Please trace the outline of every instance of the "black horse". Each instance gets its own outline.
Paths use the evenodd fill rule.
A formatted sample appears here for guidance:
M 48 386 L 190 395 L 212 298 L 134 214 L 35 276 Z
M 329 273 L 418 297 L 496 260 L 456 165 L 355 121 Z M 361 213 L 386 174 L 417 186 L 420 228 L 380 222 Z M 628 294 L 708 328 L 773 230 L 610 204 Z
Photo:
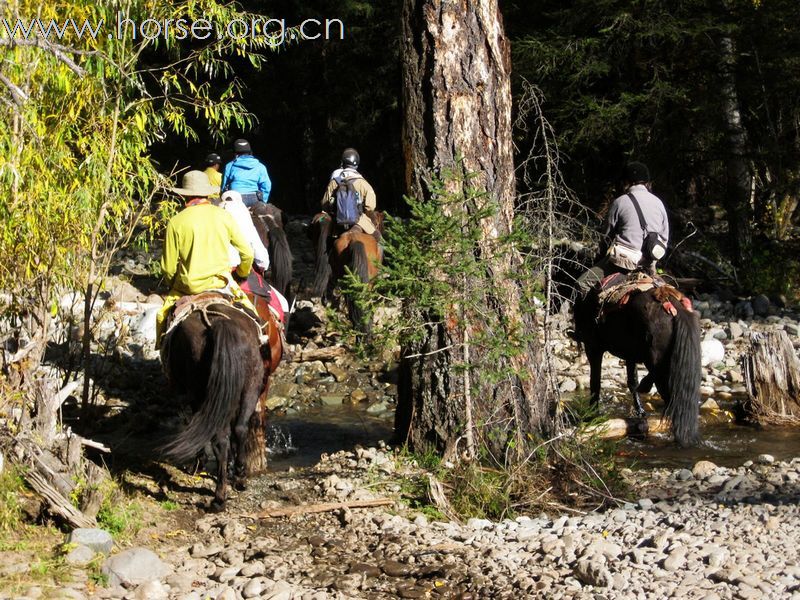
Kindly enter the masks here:
M 645 415 L 639 396 L 639 392 L 648 392 L 654 383 L 665 404 L 664 416 L 671 421 L 674 438 L 679 445 L 686 447 L 699 443 L 698 409 L 700 401 L 701 367 L 700 328 L 698 315 L 682 302 L 683 296 L 672 286 L 663 286 L 643 291 L 632 291 L 626 303 L 605 310 L 598 320 L 599 308 L 597 293 L 592 293 L 575 304 L 576 324 L 581 332 L 590 368 L 590 390 L 592 403 L 597 409 L 600 397 L 602 357 L 606 351 L 624 360 L 627 368 L 627 383 L 639 416 Z M 643 363 L 650 372 L 639 385 L 636 367 L 637 363 Z
M 187 428 L 163 448 L 167 456 L 183 462 L 193 460 L 208 443 L 212 443 L 217 463 L 217 477 L 215 495 L 210 508 L 217 513 L 224 510 L 227 497 L 229 451 L 231 451 L 234 465 L 234 486 L 242 490 L 247 474 L 245 451 L 251 417 L 255 410 L 265 380 L 265 369 L 259 348 L 259 332 L 254 321 L 232 306 L 221 301 L 192 313 L 176 326 L 165 339 L 162 354 L 166 371 L 172 387 L 189 393 L 194 414 Z
M 277 207 L 271 204 L 266 204 L 258 202 L 250 209 L 254 225 L 259 236 L 269 252 L 270 262 L 270 276 L 271 284 L 285 297 L 289 297 L 289 286 L 292 280 L 293 270 L 293 258 L 285 230 L 284 213 Z

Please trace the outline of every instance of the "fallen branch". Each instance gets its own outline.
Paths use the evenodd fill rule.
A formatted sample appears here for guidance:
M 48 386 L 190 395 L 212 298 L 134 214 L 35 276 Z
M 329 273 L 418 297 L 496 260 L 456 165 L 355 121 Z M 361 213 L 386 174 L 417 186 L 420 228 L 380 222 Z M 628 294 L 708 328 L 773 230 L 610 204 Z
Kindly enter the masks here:
M 255 515 L 256 518 L 261 519 L 327 512 L 345 508 L 349 509 L 356 508 L 365 508 L 383 506 L 394 504 L 395 500 L 388 498 L 380 498 L 369 500 L 359 500 L 347 502 L 322 503 L 297 506 L 279 509 L 269 510 Z
M 712 268 L 724 277 L 739 286 L 739 281 L 735 274 L 733 276 L 729 273 L 720 265 L 703 256 L 698 253 L 690 251 L 683 251 L 684 255 L 703 263 Z
M 586 427 L 579 435 L 582 440 L 589 439 L 595 437 L 600 439 L 609 440 L 623 438 L 629 436 L 645 436 L 654 433 L 664 433 L 670 431 L 670 425 L 667 420 L 656 416 L 650 416 L 645 418 L 613 418 L 599 424 Z
M 344 355 L 348 351 L 343 347 L 338 346 L 336 347 L 304 350 L 293 355 L 290 362 L 309 362 L 317 360 L 324 361 L 328 361 Z
M 56 435 L 56 439 L 60 440 L 62 439 L 77 438 L 80 444 L 84 446 L 96 449 L 104 453 L 110 453 L 111 449 L 107 446 L 100 442 L 99 442 L 85 438 L 76 434 L 68 428 L 67 432 L 62 432 Z

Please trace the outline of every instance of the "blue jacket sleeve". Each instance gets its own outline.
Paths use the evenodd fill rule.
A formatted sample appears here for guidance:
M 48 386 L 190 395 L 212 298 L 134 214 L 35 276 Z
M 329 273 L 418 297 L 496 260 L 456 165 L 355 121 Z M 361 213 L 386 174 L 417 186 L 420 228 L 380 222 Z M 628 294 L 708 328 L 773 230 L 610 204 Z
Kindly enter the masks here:
M 222 178 L 221 191 L 222 193 L 230 189 L 230 175 L 232 164 L 232 162 L 230 162 L 225 165 Z
M 268 175 L 266 167 L 263 165 L 261 165 L 260 174 L 258 184 L 258 189 L 262 192 L 263 196 L 263 202 L 267 203 L 271 190 L 271 181 Z

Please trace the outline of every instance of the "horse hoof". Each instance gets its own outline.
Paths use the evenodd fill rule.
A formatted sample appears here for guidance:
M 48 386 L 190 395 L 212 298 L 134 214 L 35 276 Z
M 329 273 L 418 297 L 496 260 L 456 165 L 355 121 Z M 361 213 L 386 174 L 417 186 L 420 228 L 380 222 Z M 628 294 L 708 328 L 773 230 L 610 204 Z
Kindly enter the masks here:
M 232 482 L 235 490 L 240 492 L 248 490 L 247 489 L 247 482 L 243 479 Z
M 215 500 L 210 503 L 209 512 L 216 513 L 220 513 L 225 511 L 226 502 L 220 502 Z

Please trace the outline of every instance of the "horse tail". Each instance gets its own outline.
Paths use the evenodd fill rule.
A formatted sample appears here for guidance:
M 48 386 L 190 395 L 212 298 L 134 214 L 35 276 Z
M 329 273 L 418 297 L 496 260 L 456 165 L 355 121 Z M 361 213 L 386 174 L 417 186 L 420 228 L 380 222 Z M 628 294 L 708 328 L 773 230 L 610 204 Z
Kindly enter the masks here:
M 220 431 L 229 426 L 237 409 L 246 381 L 246 361 L 241 360 L 240 352 L 236 351 L 237 346 L 241 346 L 241 331 L 237 323 L 229 319 L 221 319 L 213 322 L 210 331 L 213 347 L 209 375 L 204 399 L 199 411 L 194 414 L 188 426 L 171 442 L 162 448 L 167 455 L 181 461 L 187 461 L 196 456 Z
M 316 225 L 318 234 L 316 244 L 315 274 L 312 292 L 314 296 L 322 297 L 326 291 L 331 274 L 331 267 L 329 262 L 327 249 L 328 239 L 332 232 L 333 222 L 330 218 L 324 217 L 317 220 Z
M 265 218 L 267 224 L 269 235 L 269 245 L 268 250 L 270 254 L 272 282 L 277 290 L 286 295 L 288 287 L 292 279 L 292 266 L 293 259 L 287 237 L 282 225 L 278 223 L 274 217 L 269 216 Z
M 671 420 L 674 437 L 678 444 L 685 447 L 697 444 L 700 440 L 699 429 L 699 420 L 700 386 L 702 377 L 701 366 L 700 326 L 697 313 L 687 311 L 682 306 L 678 306 L 673 328 L 673 341 L 669 367 L 668 385 L 670 400 L 665 409 L 665 416 Z
M 369 272 L 369 259 L 366 247 L 362 241 L 352 241 L 348 248 L 350 255 L 349 270 L 363 283 L 367 283 L 370 281 Z M 349 317 L 356 328 L 364 327 L 365 331 L 369 332 L 369 323 L 365 321 L 364 311 L 355 298 L 348 295 L 346 302 Z

